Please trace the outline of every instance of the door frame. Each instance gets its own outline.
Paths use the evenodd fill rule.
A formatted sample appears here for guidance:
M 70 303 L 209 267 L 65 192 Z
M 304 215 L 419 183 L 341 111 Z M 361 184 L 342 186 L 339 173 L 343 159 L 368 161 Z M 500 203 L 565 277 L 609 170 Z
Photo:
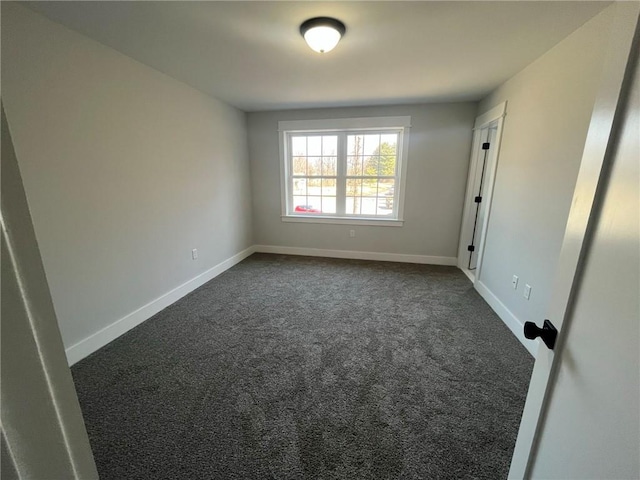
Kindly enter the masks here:
M 474 284 L 479 280 L 485 244 L 486 235 L 488 228 L 500 149 L 504 119 L 506 115 L 507 101 L 497 105 L 476 118 L 473 130 L 474 131 L 465 198 L 459 241 L 457 265 Z M 475 173 L 482 154 L 481 146 L 482 142 L 481 135 L 482 130 L 496 124 L 496 133 L 495 146 L 488 155 L 485 176 L 486 192 L 482 200 L 485 205 L 485 213 L 480 230 L 479 240 L 477 246 L 477 254 L 475 274 L 471 273 L 466 266 L 465 259 L 467 255 L 468 238 L 470 233 L 470 220 L 475 214 L 474 210 L 476 205 L 473 198 L 477 195 L 473 190 Z
M 612 24 L 601 81 L 591 118 L 555 276 L 553 292 L 547 314 L 558 330 L 555 350 L 548 350 L 540 341 L 513 455 L 508 479 L 530 479 L 532 473 L 539 442 L 556 379 L 565 342 L 565 333 L 568 327 L 590 240 L 594 232 L 595 223 L 613 155 L 620 116 L 624 109 L 624 87 L 628 82 L 629 70 L 640 39 L 639 19 L 640 5 L 635 2 L 615 2 L 616 9 Z

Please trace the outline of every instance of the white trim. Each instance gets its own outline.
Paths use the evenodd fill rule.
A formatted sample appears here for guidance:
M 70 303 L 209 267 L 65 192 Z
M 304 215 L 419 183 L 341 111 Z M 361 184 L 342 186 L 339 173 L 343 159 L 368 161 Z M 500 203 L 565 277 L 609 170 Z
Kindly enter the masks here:
M 288 170 L 287 149 L 285 142 L 287 136 L 285 132 L 279 131 L 278 135 L 279 143 L 279 154 L 280 176 L 281 207 L 281 212 L 283 215 L 287 213 L 288 181 Z
M 389 128 L 407 128 L 411 126 L 411 116 L 390 116 L 388 117 L 361 117 L 355 118 L 325 119 L 282 121 L 278 121 L 278 129 L 280 132 L 289 131 L 307 131 L 346 130 L 351 130 Z
M 458 267 L 475 283 L 480 280 L 483 256 L 486 245 L 486 239 L 491 211 L 494 187 L 499 159 L 504 121 L 506 110 L 507 102 L 505 101 L 477 118 L 475 123 L 479 126 L 474 132 L 465 199 L 458 249 Z M 471 232 L 468 231 L 469 220 L 475 205 L 473 199 L 477 193 L 473 191 L 475 176 L 481 150 L 481 144 L 485 141 L 482 137 L 482 129 L 496 128 L 495 148 L 491 148 L 485 175 L 486 190 L 483 199 L 485 212 L 480 229 L 480 235 L 477 247 L 476 268 L 474 274 L 470 275 L 465 265 L 464 258 L 467 252 L 468 236 Z
M 466 268 L 463 268 L 458 265 L 458 268 L 468 277 L 472 284 L 475 283 L 475 275 L 470 271 Z
M 109 343 L 128 331 L 140 324 L 194 290 L 240 262 L 255 252 L 254 246 L 246 249 L 159 297 L 77 343 L 66 349 L 67 360 L 70 366 L 81 360 Z
M 77 343 L 66 349 L 67 362 L 70 366 L 74 364 L 98 350 L 128 331 L 140 324 L 194 290 L 240 262 L 255 252 L 294 255 L 398 262 L 405 263 L 444 265 L 456 266 L 456 257 L 429 256 L 391 253 L 369 252 L 274 246 L 254 245 L 244 250 L 132 312 Z
M 475 181 L 475 173 L 477 169 L 477 164 L 480 150 L 480 146 L 483 141 L 481 137 L 482 133 L 480 129 L 476 129 L 473 135 L 471 153 L 469 163 L 468 176 L 465 197 L 465 202 L 463 208 L 463 214 L 461 223 L 460 234 L 458 249 L 458 267 L 466 273 L 469 270 L 466 268 L 468 255 L 467 245 L 469 244 L 469 238 L 470 234 L 469 229 L 470 216 L 472 215 L 472 207 L 471 200 L 475 195 L 473 188 Z M 471 282 L 475 282 L 475 275 Z
M 396 188 L 395 194 L 398 202 L 397 217 L 398 220 L 402 220 L 404 216 L 404 208 L 406 189 L 406 182 L 408 163 L 409 142 L 410 130 L 411 126 L 407 124 L 404 129 L 400 134 L 401 143 L 398 146 L 399 149 L 397 153 L 397 172 L 396 176 L 399 177 L 399 184 Z M 411 117 L 406 117 L 410 121 Z
M 404 206 L 411 116 L 399 116 L 397 117 L 370 117 L 331 119 L 278 121 L 278 132 L 280 168 L 281 218 L 286 221 L 285 217 L 301 218 L 293 212 L 292 176 L 290 172 L 292 168 L 290 154 L 292 135 L 314 135 L 318 134 L 333 135 L 338 137 L 338 150 L 337 155 L 338 169 L 336 177 L 336 211 L 333 215 L 303 216 L 306 220 L 291 220 L 303 223 L 350 223 L 334 221 L 337 217 L 351 219 L 344 211 L 346 198 L 345 185 L 347 177 L 347 133 L 353 134 L 366 134 L 367 130 L 398 134 L 396 159 L 395 186 L 392 220 L 402 221 L 404 210 Z M 362 225 L 379 225 L 378 223 L 368 224 L 369 218 L 359 217 L 366 223 L 358 223 Z M 334 219 L 330 221 L 318 220 L 322 218 Z
M 478 292 L 516 337 L 535 359 L 537 353 L 539 344 L 539 340 L 527 340 L 524 336 L 523 322 L 518 319 L 498 298 L 495 294 L 488 289 L 480 280 L 475 283 L 475 288 Z
M 506 112 L 507 103 L 506 101 L 497 105 L 488 111 L 482 114 L 476 118 L 474 125 L 474 130 L 477 129 L 483 128 L 494 121 L 505 116 Z
M 36 361 L 43 375 L 47 390 L 47 399 L 52 403 L 57 425 L 53 426 L 59 429 L 74 477 L 79 479 L 78 463 L 73 453 L 73 447 L 70 438 L 69 426 L 64 420 L 59 397 L 56 392 L 48 365 L 49 359 L 43 346 L 42 333 L 37 325 L 39 319 L 29 295 L 27 291 L 27 287 L 23 281 L 24 276 L 15 248 L 13 236 L 9 232 L 1 216 L 0 217 L 0 226 L 2 233 L 1 237 L 6 245 L 10 267 L 14 271 L 15 281 L 20 297 L 22 308 L 29 324 L 29 332 L 35 345 L 35 352 L 31 351 L 28 353 L 37 353 Z M 38 394 L 45 394 L 38 388 Z M 33 230 L 29 235 L 34 235 Z M 14 463 L 15 468 L 19 465 Z
M 432 256 L 406 254 L 375 252 L 321 249 L 301 247 L 296 247 L 265 245 L 254 245 L 255 252 L 264 253 L 321 257 L 348 259 L 365 260 L 384 261 L 406 263 L 425 264 L 455 266 L 457 261 L 456 257 Z
M 480 240 L 478 246 L 478 251 L 475 276 L 476 281 L 480 281 L 482 269 L 484 253 L 486 245 L 486 240 L 492 208 L 493 195 L 500 153 L 502 136 L 504 121 L 504 115 L 496 120 L 497 124 L 496 137 L 495 136 L 496 148 L 490 156 L 490 165 L 488 168 L 486 180 L 487 184 L 487 188 L 485 196 L 486 200 L 486 209 L 482 225 Z
M 374 226 L 393 227 L 402 227 L 404 223 L 403 219 L 365 218 L 337 217 L 325 216 L 306 216 L 282 215 L 281 217 L 283 222 L 302 223 L 314 223 L 337 224 Z

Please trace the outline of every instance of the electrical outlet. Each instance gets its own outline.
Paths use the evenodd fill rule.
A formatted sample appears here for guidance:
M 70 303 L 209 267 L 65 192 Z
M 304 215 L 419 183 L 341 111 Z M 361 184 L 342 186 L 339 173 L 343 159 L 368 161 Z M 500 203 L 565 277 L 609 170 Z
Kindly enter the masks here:
M 198 250 L 196 249 L 192 249 L 192 259 L 194 260 L 198 258 Z
M 354 229 L 351 229 L 349 232 L 349 236 L 352 238 L 354 238 L 356 235 L 356 233 Z
M 519 277 L 517 275 L 513 275 L 512 280 L 512 285 L 515 291 L 516 288 L 517 289 Z
M 525 299 L 530 300 L 531 290 L 532 287 L 530 285 L 526 284 L 524 288 L 524 290 L 523 295 Z

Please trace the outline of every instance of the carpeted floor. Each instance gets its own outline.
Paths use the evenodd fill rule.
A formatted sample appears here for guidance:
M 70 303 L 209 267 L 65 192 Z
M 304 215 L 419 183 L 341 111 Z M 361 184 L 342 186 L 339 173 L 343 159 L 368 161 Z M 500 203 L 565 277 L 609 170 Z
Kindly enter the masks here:
M 461 271 L 451 267 L 255 254 L 78 364 L 72 370 L 101 479 L 498 479 L 506 478 L 534 360 L 479 296 Z

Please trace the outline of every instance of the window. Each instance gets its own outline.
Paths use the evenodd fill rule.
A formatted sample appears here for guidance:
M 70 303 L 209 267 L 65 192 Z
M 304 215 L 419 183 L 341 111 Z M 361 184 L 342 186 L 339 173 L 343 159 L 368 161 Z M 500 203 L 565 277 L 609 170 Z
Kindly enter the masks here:
M 283 220 L 304 222 L 402 225 L 402 218 L 404 191 L 403 173 L 406 167 L 406 155 L 410 117 L 379 117 L 373 118 L 280 122 L 282 165 L 282 196 Z

